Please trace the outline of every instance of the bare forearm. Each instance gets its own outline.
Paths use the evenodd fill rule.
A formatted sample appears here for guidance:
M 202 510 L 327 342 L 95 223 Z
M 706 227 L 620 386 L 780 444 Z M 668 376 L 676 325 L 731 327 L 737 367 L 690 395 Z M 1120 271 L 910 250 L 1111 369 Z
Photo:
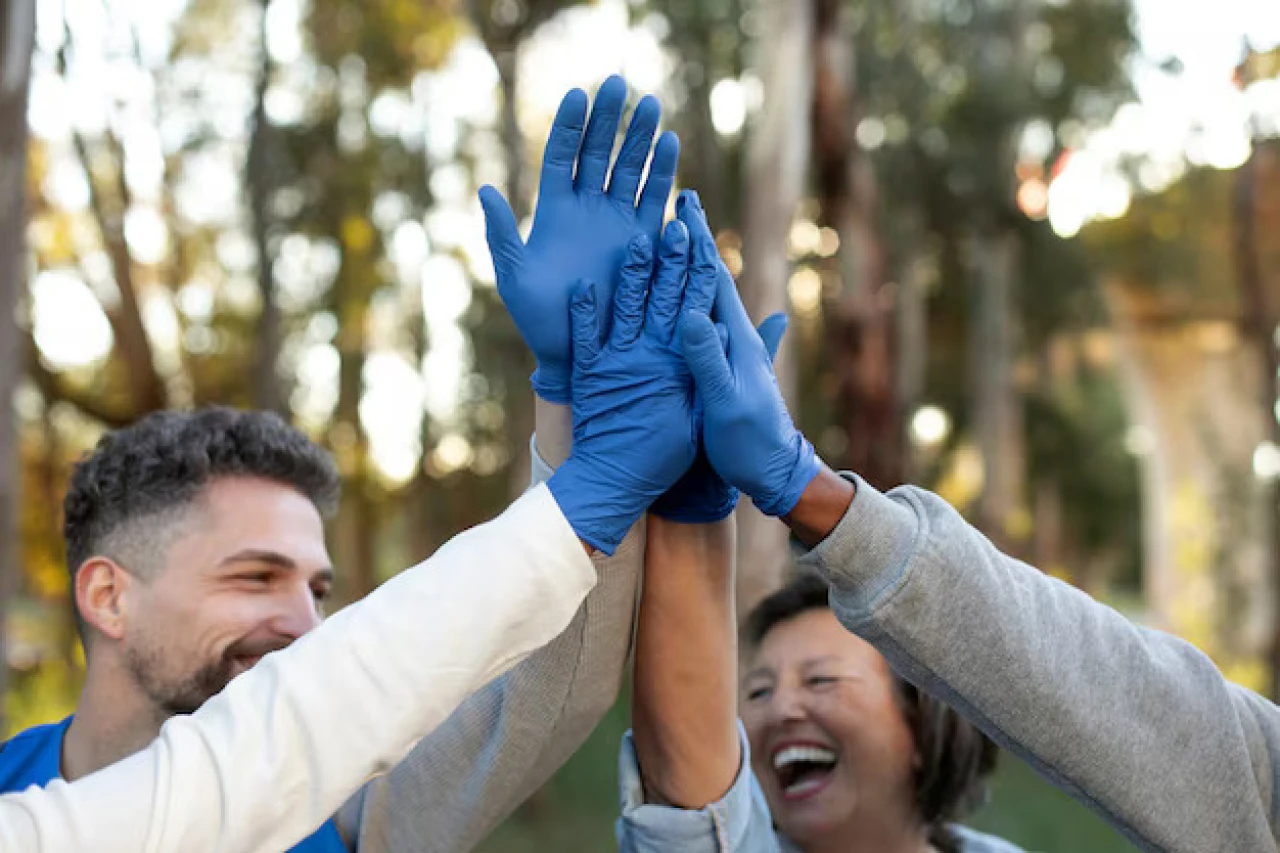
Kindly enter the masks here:
M 634 670 L 632 710 L 635 745 L 648 800 L 695 810 L 723 797 L 732 784 L 742 762 L 736 724 L 737 651 L 733 580 L 733 518 L 713 524 L 699 525 L 682 524 L 650 516 Z

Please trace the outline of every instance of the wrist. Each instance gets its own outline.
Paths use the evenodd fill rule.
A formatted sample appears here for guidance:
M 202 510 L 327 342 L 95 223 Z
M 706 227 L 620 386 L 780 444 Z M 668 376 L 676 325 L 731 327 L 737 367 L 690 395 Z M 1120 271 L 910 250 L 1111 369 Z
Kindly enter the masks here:
M 559 467 L 568 458 L 572 443 L 572 410 L 570 406 L 549 402 L 535 393 L 534 398 L 534 413 L 536 448 L 539 457 L 552 469 Z
M 856 489 L 853 483 L 833 471 L 824 464 L 820 464 L 817 474 L 811 479 L 793 508 L 782 519 L 802 543 L 809 548 L 815 547 L 825 539 L 844 517 L 856 494 Z
M 767 515 L 775 517 L 784 517 L 793 510 L 804 491 L 823 467 L 823 463 L 818 459 L 811 443 L 798 431 L 794 431 L 785 445 L 772 454 L 772 460 L 765 468 L 772 487 L 748 491 L 759 510 Z

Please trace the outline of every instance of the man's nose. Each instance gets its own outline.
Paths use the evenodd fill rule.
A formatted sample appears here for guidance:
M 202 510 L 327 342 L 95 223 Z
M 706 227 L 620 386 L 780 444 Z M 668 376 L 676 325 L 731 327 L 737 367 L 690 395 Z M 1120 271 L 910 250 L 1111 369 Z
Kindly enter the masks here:
M 300 585 L 293 588 L 281 603 L 281 609 L 275 621 L 275 630 L 280 634 L 295 640 L 317 627 L 322 620 L 314 595 L 308 585 Z

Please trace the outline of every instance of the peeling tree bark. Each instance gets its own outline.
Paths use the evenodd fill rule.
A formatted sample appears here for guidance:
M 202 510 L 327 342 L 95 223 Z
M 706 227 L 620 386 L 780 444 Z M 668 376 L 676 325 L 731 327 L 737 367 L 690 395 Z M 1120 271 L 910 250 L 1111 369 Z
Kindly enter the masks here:
M 18 305 L 24 288 L 26 263 L 25 232 L 27 150 L 27 107 L 35 18 L 34 0 L 10 0 L 0 22 L 0 164 L 0 733 L 4 730 L 3 714 L 8 678 L 6 631 L 6 610 L 16 585 L 21 559 L 20 524 L 20 497 L 21 469 L 18 440 L 18 416 L 13 402 L 25 361 L 17 319 Z

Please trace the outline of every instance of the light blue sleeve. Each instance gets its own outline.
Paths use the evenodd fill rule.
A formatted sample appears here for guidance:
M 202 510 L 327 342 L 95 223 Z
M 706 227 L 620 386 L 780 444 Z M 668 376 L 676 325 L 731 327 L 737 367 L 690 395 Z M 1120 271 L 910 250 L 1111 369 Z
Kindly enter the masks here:
M 630 730 L 624 736 L 619 758 L 619 785 L 620 817 L 616 825 L 619 853 L 776 853 L 781 850 L 773 828 L 770 812 L 750 766 L 749 747 L 740 723 L 739 732 L 743 758 L 741 767 L 732 787 L 722 799 L 698 811 L 658 804 L 646 803 L 638 761 Z

